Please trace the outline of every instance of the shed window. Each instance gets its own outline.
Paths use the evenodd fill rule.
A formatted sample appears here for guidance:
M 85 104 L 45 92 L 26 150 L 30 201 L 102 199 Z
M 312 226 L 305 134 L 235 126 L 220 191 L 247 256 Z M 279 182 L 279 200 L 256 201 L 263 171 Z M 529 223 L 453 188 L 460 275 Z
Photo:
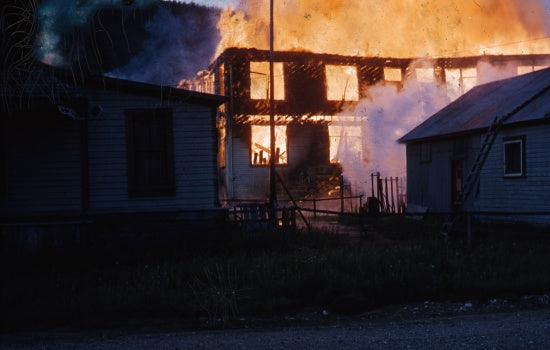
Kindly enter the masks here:
M 357 70 L 355 66 L 333 65 L 326 65 L 325 69 L 327 89 L 327 100 L 332 101 L 357 101 L 359 98 L 359 92 L 358 85 Z
M 525 137 L 518 137 L 516 138 L 507 138 L 503 140 L 504 150 L 504 177 L 520 177 L 525 176 Z
M 128 177 L 128 190 L 129 196 L 152 196 L 175 195 L 175 189 L 173 147 L 173 122 L 171 109 L 144 109 L 140 110 L 125 110 L 127 137 Z
M 270 74 L 269 67 L 269 62 L 266 61 L 258 62 L 251 61 L 250 64 L 250 99 L 269 99 L 269 78 Z M 274 100 L 285 100 L 285 94 L 283 64 L 280 62 L 274 62 L 273 66 L 274 72 Z
M 269 165 L 270 159 L 270 126 L 264 125 L 251 125 L 251 165 Z M 287 164 L 287 129 L 286 125 L 277 125 L 275 128 L 275 164 Z

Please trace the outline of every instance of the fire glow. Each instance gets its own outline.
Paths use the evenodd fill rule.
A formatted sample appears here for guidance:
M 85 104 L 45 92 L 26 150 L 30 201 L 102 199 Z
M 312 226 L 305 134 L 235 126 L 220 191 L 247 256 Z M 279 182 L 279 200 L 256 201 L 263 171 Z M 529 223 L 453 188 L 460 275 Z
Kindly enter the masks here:
M 550 24 L 545 3 L 541 0 L 484 0 L 470 1 L 442 0 L 389 0 L 385 1 L 367 0 L 341 0 L 327 1 L 305 0 L 275 1 L 275 26 L 274 45 L 276 50 L 297 50 L 355 56 L 428 57 L 442 57 L 490 54 L 519 54 L 550 53 Z M 218 26 L 221 36 L 216 56 L 229 47 L 268 49 L 269 0 L 253 1 L 242 1 L 236 10 L 229 8 L 222 13 Z

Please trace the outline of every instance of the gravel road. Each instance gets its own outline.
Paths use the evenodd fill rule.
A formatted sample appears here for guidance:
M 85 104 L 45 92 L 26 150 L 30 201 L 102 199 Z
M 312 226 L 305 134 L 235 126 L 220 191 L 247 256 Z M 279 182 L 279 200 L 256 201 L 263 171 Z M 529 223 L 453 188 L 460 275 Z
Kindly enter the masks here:
M 336 319 L 316 325 L 300 326 L 274 326 L 255 329 L 203 330 L 199 331 L 161 331 L 163 330 L 70 332 L 57 331 L 41 333 L 2 334 L 1 338 L 1 349 L 171 349 L 305 349 L 478 349 L 550 349 L 550 309 L 545 308 L 541 310 L 517 310 L 510 312 L 462 315 L 432 316 L 398 320 L 385 318 L 376 318 Z

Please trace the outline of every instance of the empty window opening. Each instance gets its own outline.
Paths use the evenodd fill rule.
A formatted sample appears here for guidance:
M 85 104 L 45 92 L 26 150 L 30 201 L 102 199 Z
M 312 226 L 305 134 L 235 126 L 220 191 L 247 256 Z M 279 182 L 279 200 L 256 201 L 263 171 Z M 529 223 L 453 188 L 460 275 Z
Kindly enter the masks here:
M 362 160 L 362 141 L 361 134 L 362 136 L 361 126 L 357 125 L 347 125 L 339 124 L 337 125 L 329 125 L 330 159 L 330 163 L 339 163 L 345 160 L 349 161 L 358 162 Z
M 402 72 L 400 68 L 398 68 L 384 67 L 384 80 L 387 81 L 401 82 L 402 80 Z
M 266 125 L 251 125 L 251 165 L 269 165 L 270 159 L 270 126 Z M 287 147 L 287 129 L 286 125 L 277 125 L 275 128 L 275 163 L 280 165 L 287 164 L 288 160 Z
M 456 99 L 477 85 L 477 72 L 476 68 L 451 68 L 449 69 L 445 69 L 445 73 L 447 92 L 448 97 L 452 100 Z
M 356 67 L 352 66 L 330 65 L 326 65 L 325 68 L 327 88 L 327 100 L 332 101 L 357 101 L 359 98 L 357 72 Z
M 250 79 L 251 83 L 250 88 L 250 99 L 269 99 L 269 79 L 270 75 L 269 68 L 269 62 L 264 61 L 258 62 L 250 61 Z M 274 100 L 285 100 L 283 64 L 280 62 L 274 62 L 273 69 L 274 67 Z
M 416 79 L 418 82 L 425 83 L 433 83 L 435 82 L 434 69 L 432 68 L 417 68 L 416 70 L 415 68 Z
M 504 176 L 509 177 L 520 177 L 525 175 L 525 148 L 524 146 L 525 140 L 522 136 L 518 138 L 511 138 L 505 139 L 503 143 L 504 149 Z
M 548 68 L 548 66 L 544 66 L 540 65 L 542 66 L 518 66 L 517 69 L 517 73 L 518 75 L 522 75 L 528 73 Z
M 218 140 L 218 159 L 220 168 L 222 168 L 226 166 L 226 119 L 223 115 L 218 119 L 217 123 L 218 135 L 219 135 Z

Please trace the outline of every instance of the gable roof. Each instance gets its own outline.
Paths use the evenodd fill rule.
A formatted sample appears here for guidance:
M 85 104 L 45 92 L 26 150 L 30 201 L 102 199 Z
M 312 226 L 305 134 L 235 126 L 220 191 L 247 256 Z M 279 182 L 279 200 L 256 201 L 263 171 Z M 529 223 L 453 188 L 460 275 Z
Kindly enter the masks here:
M 497 81 L 477 86 L 435 114 L 398 140 L 403 143 L 446 137 L 459 134 L 485 131 L 496 118 L 505 118 L 503 125 L 546 119 L 550 122 L 550 68 L 542 70 L 507 79 Z

